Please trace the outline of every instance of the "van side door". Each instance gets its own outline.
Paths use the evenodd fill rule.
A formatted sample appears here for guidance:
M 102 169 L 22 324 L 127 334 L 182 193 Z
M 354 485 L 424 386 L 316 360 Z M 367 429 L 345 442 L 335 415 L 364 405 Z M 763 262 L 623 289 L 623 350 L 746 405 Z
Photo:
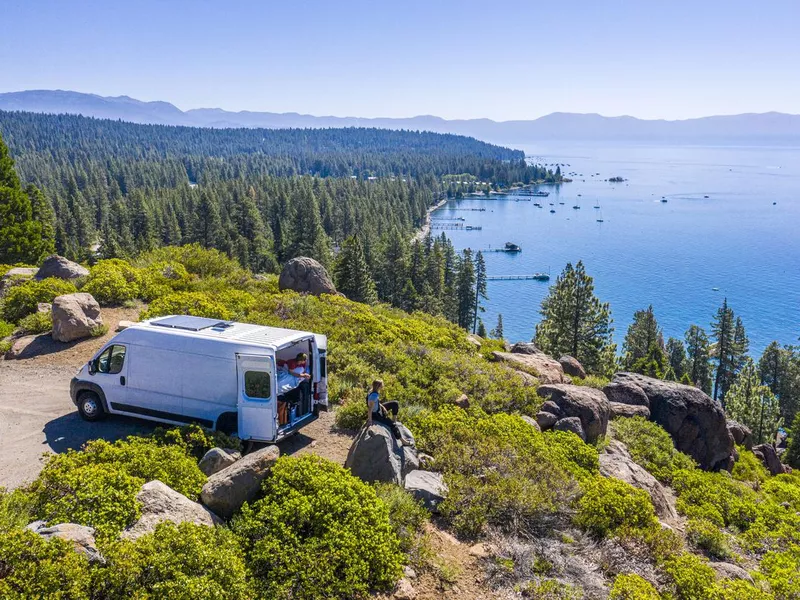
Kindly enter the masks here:
M 105 397 L 108 408 L 113 411 L 124 411 L 128 397 L 127 380 L 129 357 L 128 347 L 123 344 L 110 344 L 98 354 L 91 364 L 90 374 L 93 382 L 100 386 Z
M 238 434 L 241 440 L 252 440 L 268 442 L 275 440 L 277 435 L 276 384 L 275 362 L 272 356 L 242 354 L 236 354 L 237 365 L 238 401 Z

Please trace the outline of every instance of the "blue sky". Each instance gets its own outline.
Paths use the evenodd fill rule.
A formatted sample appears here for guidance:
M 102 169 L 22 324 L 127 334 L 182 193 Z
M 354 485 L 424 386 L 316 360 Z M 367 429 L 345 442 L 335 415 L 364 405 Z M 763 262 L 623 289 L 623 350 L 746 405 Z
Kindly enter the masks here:
M 683 118 L 716 114 L 775 111 L 800 113 L 800 1 L 774 0 L 759 3 L 736 0 L 524 1 L 407 1 L 399 2 L 334 0 L 306 2 L 173 0 L 87 1 L 0 0 L 0 91 L 31 89 L 64 89 L 171 102 L 183 109 L 202 107 L 347 116 L 407 116 L 433 114 L 449 118 L 531 119 L 555 111 L 629 115 L 645 118 Z

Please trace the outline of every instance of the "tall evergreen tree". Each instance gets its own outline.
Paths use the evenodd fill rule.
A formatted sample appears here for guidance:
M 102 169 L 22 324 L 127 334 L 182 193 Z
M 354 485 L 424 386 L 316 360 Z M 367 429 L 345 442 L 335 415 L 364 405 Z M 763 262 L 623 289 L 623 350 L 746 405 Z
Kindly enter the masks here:
M 549 291 L 548 296 L 543 300 L 541 310 L 542 320 L 536 327 L 535 342 L 545 352 L 554 356 L 568 354 L 579 360 L 590 373 L 607 374 L 613 369 L 616 347 L 612 341 L 613 328 L 609 305 L 601 302 L 594 294 L 593 279 L 585 273 L 583 262 L 578 262 L 575 268 L 569 263 Z
M 458 262 L 458 267 L 456 288 L 457 302 L 457 321 L 458 325 L 465 329 L 470 330 L 474 322 L 474 318 L 476 311 L 476 305 L 475 286 L 476 282 L 475 269 L 471 250 L 464 249 Z
M 734 312 L 727 304 L 727 299 L 725 298 L 723 304 L 718 310 L 711 325 L 714 342 L 713 356 L 716 361 L 716 371 L 714 380 L 713 395 L 714 400 L 718 399 L 724 404 L 724 397 L 734 380 L 737 366 L 736 361 L 737 354 L 736 349 L 735 335 L 736 323 Z
M 795 347 L 789 346 L 782 347 L 774 340 L 764 351 L 758 363 L 759 375 L 763 384 L 768 386 L 774 394 L 778 397 L 782 416 L 785 423 L 793 423 L 800 407 L 800 356 Z
M 481 298 L 488 300 L 487 289 L 487 275 L 485 261 L 482 252 L 478 251 L 475 257 L 475 313 L 473 321 L 473 332 L 475 334 L 479 313 L 485 311 L 480 302 Z
M 688 369 L 686 350 L 683 341 L 676 338 L 670 337 L 666 344 L 666 352 L 674 380 L 678 381 L 682 380 Z
M 711 362 L 711 351 L 709 339 L 705 331 L 700 327 L 696 325 L 691 325 L 685 335 L 687 359 L 687 373 L 692 384 L 706 393 L 710 395 L 712 391 L 712 374 L 713 370 Z
M 626 370 L 641 372 L 645 364 L 649 364 L 653 359 L 663 366 L 666 362 L 665 358 L 658 354 L 664 352 L 663 334 L 656 320 L 651 304 L 647 309 L 634 312 L 633 321 L 629 327 L 624 341 L 623 350 L 624 355 L 623 366 Z
M 499 312 L 496 326 L 490 333 L 493 338 L 498 339 L 504 339 L 504 329 L 503 318 L 502 313 Z
M 726 412 L 729 417 L 747 426 L 752 432 L 756 443 L 774 442 L 775 436 L 782 422 L 778 401 L 768 386 L 761 384 L 760 377 L 756 366 L 752 359 L 748 357 L 745 361 L 741 372 L 726 394 Z
M 290 241 L 285 258 L 288 259 L 300 256 L 307 256 L 315 259 L 325 266 L 329 266 L 331 261 L 330 243 L 327 235 L 322 227 L 318 204 L 311 186 L 307 184 L 301 190 L 300 195 L 294 207 L 294 211 L 290 234 Z
M 337 289 L 350 299 L 354 301 L 372 304 L 377 301 L 377 296 L 375 285 L 366 262 L 360 241 L 356 235 L 345 240 L 340 254 L 337 259 L 336 265 L 334 269 L 334 277 Z

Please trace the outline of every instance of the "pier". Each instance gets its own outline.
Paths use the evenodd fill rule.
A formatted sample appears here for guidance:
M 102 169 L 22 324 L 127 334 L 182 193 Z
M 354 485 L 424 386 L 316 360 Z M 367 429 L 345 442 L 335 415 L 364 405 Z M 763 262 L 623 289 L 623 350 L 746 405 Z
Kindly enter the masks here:
M 488 276 L 486 281 L 510 281 L 529 280 L 533 280 L 546 281 L 550 279 L 550 275 L 545 273 L 536 273 L 528 275 L 520 275 L 498 276 Z
M 434 221 L 431 225 L 431 230 L 461 230 L 474 231 L 483 229 L 481 226 L 477 226 L 465 225 L 463 223 L 445 222 L 441 222 L 437 223 Z

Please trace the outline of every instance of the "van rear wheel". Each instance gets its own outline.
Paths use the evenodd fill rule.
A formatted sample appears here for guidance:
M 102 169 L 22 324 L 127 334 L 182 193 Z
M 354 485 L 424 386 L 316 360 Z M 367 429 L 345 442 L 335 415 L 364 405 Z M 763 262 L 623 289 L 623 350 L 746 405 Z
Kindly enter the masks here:
M 93 392 L 82 392 L 78 398 L 78 411 L 81 417 L 85 420 L 91 422 L 97 421 L 102 419 L 107 415 L 97 394 Z

